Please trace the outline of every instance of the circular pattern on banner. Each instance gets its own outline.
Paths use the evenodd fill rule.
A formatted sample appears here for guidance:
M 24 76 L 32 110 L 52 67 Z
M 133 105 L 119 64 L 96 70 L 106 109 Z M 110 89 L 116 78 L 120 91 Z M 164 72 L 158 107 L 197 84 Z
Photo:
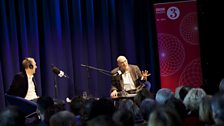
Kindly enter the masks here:
M 193 13 L 190 13 L 183 17 L 183 18 L 180 23 L 180 27 L 179 28 L 180 34 L 184 41 L 188 43 L 193 45 L 197 45 L 199 44 L 198 33 L 197 15 L 197 13 L 195 12 L 191 12 Z
M 188 64 L 186 66 L 181 74 L 179 82 L 179 85 L 189 85 L 193 87 L 199 87 L 202 83 L 201 63 L 200 58 L 197 58 L 193 60 Z
M 176 73 L 181 67 L 184 61 L 185 57 L 185 51 L 183 46 L 181 42 L 178 38 L 173 35 L 164 33 L 159 33 L 158 36 L 158 44 L 159 52 L 160 68 L 160 72 L 161 76 L 169 76 Z

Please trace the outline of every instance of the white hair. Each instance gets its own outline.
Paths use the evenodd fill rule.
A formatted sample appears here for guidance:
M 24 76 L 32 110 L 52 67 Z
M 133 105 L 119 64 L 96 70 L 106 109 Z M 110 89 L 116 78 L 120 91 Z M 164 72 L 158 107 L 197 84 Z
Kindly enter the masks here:
M 199 103 L 200 103 L 202 98 L 205 96 L 206 96 L 206 95 L 205 91 L 201 88 L 192 88 L 187 94 L 185 97 L 183 102 L 186 107 L 187 108 L 193 110 L 198 110 L 199 108 Z
M 122 61 L 127 60 L 125 56 L 118 56 L 117 61 L 118 62 Z

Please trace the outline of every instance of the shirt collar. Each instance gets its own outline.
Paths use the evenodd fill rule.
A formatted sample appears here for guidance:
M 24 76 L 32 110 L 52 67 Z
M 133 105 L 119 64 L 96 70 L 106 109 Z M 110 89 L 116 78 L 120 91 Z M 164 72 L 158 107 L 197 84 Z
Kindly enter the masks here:
M 33 78 L 33 75 L 27 75 L 28 78 L 31 79 Z

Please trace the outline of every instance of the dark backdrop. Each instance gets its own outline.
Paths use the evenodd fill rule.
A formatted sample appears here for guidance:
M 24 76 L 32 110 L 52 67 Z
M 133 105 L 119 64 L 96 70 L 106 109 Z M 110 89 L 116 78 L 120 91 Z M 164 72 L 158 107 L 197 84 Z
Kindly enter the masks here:
M 221 2 L 212 2 L 209 0 L 198 0 L 199 31 L 200 36 L 201 54 L 201 59 L 202 63 L 204 80 L 203 81 L 202 88 L 209 94 L 214 94 L 219 90 L 218 87 L 220 82 L 223 77 L 224 79 L 224 63 L 223 56 L 224 58 L 223 46 L 224 36 L 223 38 L 224 20 L 222 12 L 223 8 L 222 4 L 219 3 Z
M 1 25 L 0 44 L 0 105 L 4 107 L 5 103 L 4 94 L 9 87 L 13 78 L 14 74 L 21 70 L 21 63 L 24 57 L 34 57 L 37 63 L 37 72 L 35 76 L 38 88 L 38 92 L 40 96 L 50 96 L 54 97 L 54 75 L 51 69 L 51 64 L 55 65 L 66 73 L 70 79 L 61 78 L 57 78 L 59 98 L 64 100 L 67 97 L 71 98 L 76 95 L 81 95 L 84 90 L 95 97 L 109 97 L 110 83 L 111 77 L 91 69 L 86 69 L 80 65 L 84 64 L 109 71 L 116 67 L 116 58 L 120 55 L 125 55 L 128 59 L 130 64 L 137 64 L 142 70 L 147 69 L 153 74 L 148 78 L 152 85 L 152 91 L 156 91 L 159 87 L 159 75 L 156 40 L 154 28 L 155 29 L 152 6 L 152 2 L 145 0 L 56 0 L 0 0 L 0 27 Z

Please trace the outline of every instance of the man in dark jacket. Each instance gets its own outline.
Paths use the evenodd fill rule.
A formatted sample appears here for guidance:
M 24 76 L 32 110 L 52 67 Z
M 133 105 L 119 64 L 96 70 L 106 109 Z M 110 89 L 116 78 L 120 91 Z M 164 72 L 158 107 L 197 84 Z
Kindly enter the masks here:
M 17 73 L 14 77 L 11 85 L 7 93 L 7 94 L 21 97 L 26 99 L 29 100 L 37 99 L 38 98 L 37 93 L 36 84 L 34 79 L 34 75 L 36 71 L 37 65 L 36 67 L 36 63 L 34 59 L 35 58 L 27 57 L 29 58 L 25 58 L 22 62 L 23 68 L 22 72 Z

